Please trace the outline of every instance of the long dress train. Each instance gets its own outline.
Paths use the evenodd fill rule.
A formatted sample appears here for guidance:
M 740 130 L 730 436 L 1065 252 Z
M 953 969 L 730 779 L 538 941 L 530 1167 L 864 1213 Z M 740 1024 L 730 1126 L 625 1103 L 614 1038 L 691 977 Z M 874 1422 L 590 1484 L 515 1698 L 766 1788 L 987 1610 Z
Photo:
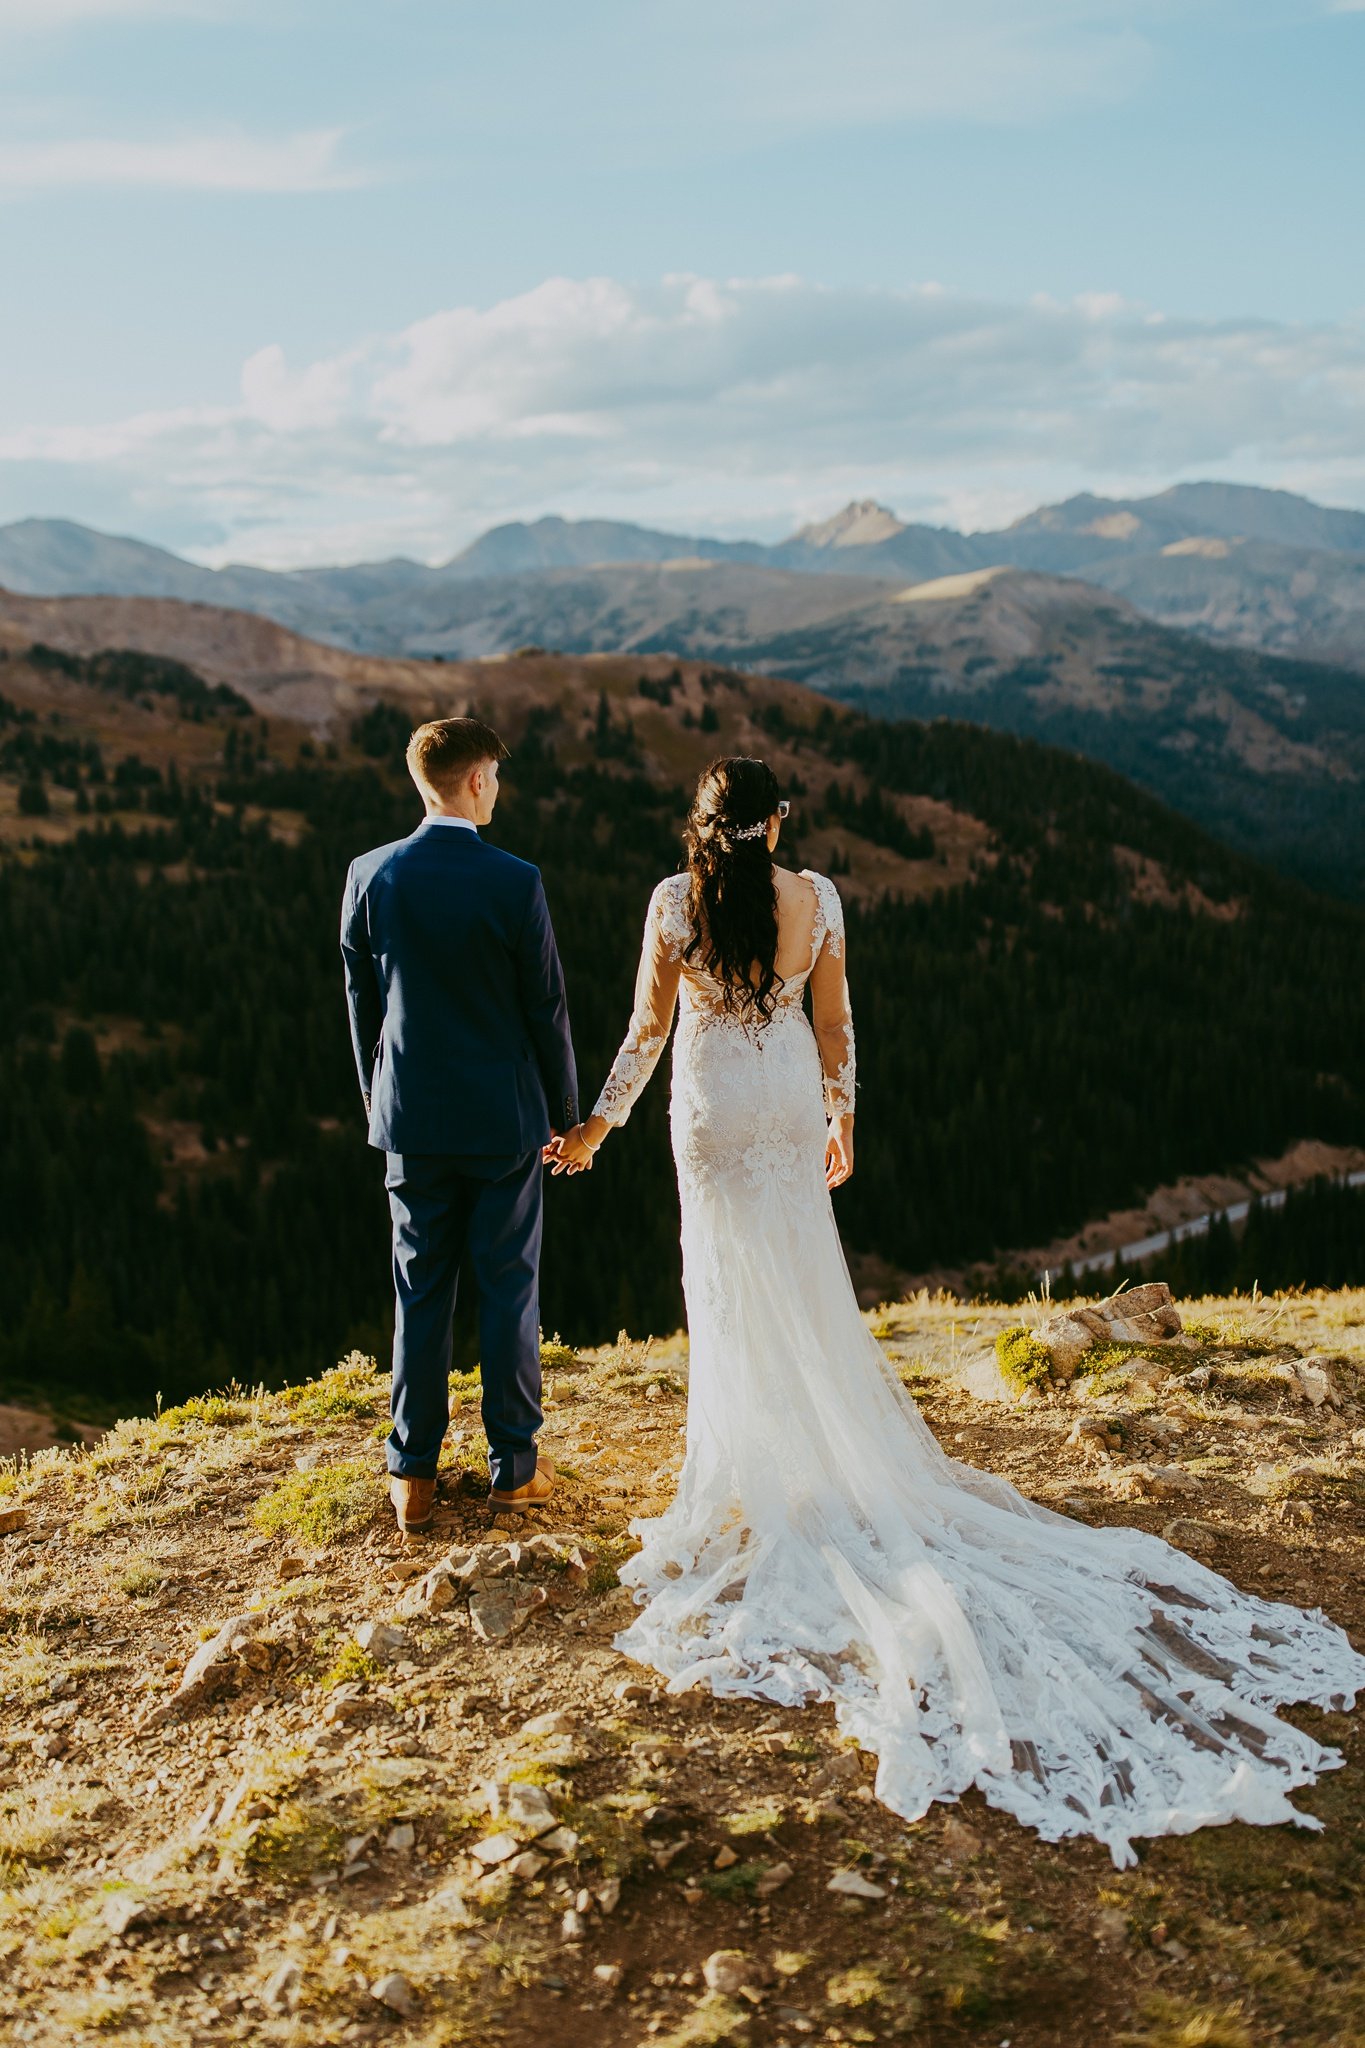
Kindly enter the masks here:
M 839 896 L 827 878 L 808 874 L 815 895 L 809 966 L 785 982 L 771 1023 L 750 1030 L 723 1011 L 715 981 L 682 959 L 689 936 L 686 876 L 669 877 L 651 897 L 631 1025 L 596 1108 L 621 1125 L 663 1051 L 681 988 L 671 1099 L 691 1355 L 686 1454 L 675 1499 L 662 1515 L 631 1524 L 643 1547 L 620 1573 L 643 1606 L 617 1647 L 666 1676 L 672 1691 L 702 1685 L 718 1695 L 833 1704 L 841 1731 L 878 1756 L 876 1795 L 909 1821 L 972 1786 L 1050 1841 L 1084 1833 L 1103 1841 L 1119 1868 L 1135 1860 L 1132 1841 L 1233 1820 L 1320 1826 L 1287 1797 L 1342 1758 L 1274 1714 L 1291 1700 L 1340 1708 L 1365 1684 L 1365 1661 L 1326 1617 L 1251 1596 L 1165 1542 L 1130 1528 L 1092 1529 L 1028 1501 L 1006 1482 L 946 1456 L 890 1368 L 858 1311 L 824 1179 L 825 1113 L 853 1107 L 854 1054 Z M 814 1027 L 802 1007 L 809 981 Z

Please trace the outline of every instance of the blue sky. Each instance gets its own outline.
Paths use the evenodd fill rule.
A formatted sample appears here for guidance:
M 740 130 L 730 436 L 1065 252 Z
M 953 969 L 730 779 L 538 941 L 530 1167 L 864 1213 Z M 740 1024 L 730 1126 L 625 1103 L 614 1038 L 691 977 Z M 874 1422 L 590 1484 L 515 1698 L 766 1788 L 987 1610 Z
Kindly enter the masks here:
M 0 0 L 0 519 L 58 512 L 216 559 L 306 562 L 403 551 L 441 559 L 493 520 L 557 510 L 772 537 L 867 493 L 910 515 L 978 527 L 1076 489 L 1150 491 L 1185 476 L 1236 476 L 1365 507 L 1365 0 L 1219 0 L 691 0 L 384 0 Z

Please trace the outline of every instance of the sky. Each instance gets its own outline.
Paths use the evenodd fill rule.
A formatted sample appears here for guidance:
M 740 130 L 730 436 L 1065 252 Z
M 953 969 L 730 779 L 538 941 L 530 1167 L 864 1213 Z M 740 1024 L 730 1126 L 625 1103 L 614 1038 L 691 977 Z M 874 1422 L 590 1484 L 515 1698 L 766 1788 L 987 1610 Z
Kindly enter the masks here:
M 154 541 L 200 560 L 291 566 L 407 554 L 443 561 L 492 523 L 552 513 L 774 539 L 856 497 L 876 497 L 907 517 L 979 530 L 1080 490 L 1132 496 L 1203 476 L 1277 486 L 1365 509 L 1365 0 L 576 0 L 0 0 L 0 520 L 56 515 Z

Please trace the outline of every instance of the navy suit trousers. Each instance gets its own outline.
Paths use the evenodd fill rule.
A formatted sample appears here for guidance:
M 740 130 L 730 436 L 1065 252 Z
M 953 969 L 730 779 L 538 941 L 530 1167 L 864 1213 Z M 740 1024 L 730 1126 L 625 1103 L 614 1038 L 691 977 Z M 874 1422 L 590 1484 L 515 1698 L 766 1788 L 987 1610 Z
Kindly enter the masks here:
M 434 1154 L 387 1154 L 386 1183 L 393 1225 L 393 1267 L 396 1301 L 392 1394 L 392 1431 L 387 1441 L 387 1469 L 402 1477 L 434 1477 L 448 1422 L 453 1315 L 460 1273 L 467 1257 L 478 1285 L 482 1420 L 488 1438 L 492 1487 L 503 1491 L 528 1482 L 536 1468 L 535 1433 L 541 1427 L 538 1274 L 542 1230 L 543 1168 L 540 1150 L 514 1160 L 486 1160 Z

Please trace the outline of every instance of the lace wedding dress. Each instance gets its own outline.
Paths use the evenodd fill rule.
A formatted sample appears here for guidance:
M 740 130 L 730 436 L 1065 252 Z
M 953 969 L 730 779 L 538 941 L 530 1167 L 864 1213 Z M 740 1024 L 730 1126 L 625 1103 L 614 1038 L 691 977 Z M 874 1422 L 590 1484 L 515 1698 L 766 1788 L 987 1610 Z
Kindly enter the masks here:
M 877 1796 L 908 1821 L 972 1786 L 1050 1841 L 1083 1833 L 1102 1840 L 1118 1867 L 1135 1861 L 1132 1840 L 1234 1820 L 1319 1826 L 1287 1797 L 1342 1759 L 1273 1713 L 1284 1702 L 1345 1706 L 1365 1683 L 1365 1661 L 1326 1617 L 1249 1596 L 1179 1550 L 1132 1528 L 1093 1529 L 1031 1503 L 1005 1482 L 945 1456 L 860 1317 L 824 1181 L 825 1114 L 853 1107 L 854 1051 L 839 896 L 827 878 L 808 874 L 808 951 L 787 931 L 778 953 L 800 958 L 767 1025 L 749 1029 L 723 1011 L 716 982 L 681 958 L 689 937 L 687 876 L 663 881 L 650 903 L 632 1021 L 596 1110 L 621 1125 L 661 1056 L 681 990 L 671 1102 L 691 1354 L 686 1453 L 675 1500 L 664 1514 L 631 1524 L 643 1547 L 620 1573 L 643 1608 L 616 1646 L 684 1688 L 791 1704 L 830 1701 L 842 1731 L 878 1757 Z

